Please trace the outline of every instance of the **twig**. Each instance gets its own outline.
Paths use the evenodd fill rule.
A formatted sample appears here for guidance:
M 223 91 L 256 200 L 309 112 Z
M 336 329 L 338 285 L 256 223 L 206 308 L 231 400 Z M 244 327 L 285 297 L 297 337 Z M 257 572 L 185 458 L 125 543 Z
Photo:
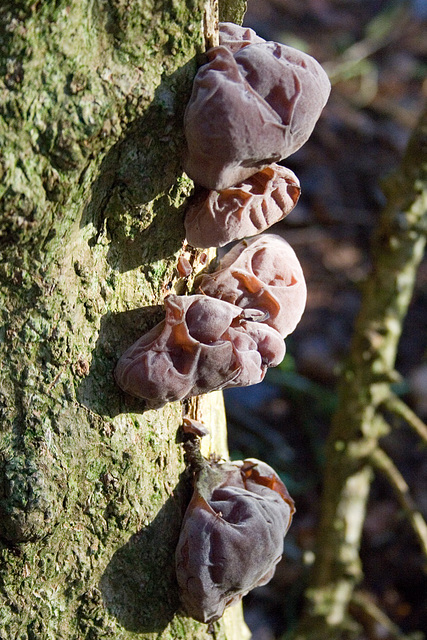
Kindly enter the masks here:
M 362 625 L 366 631 L 369 638 L 384 638 L 384 633 L 380 628 L 387 630 L 387 640 L 415 640 L 414 635 L 407 636 L 401 632 L 399 628 L 373 601 L 368 594 L 359 591 L 353 594 L 350 604 L 350 610 L 353 615 Z
M 400 38 L 404 27 L 406 23 L 406 8 L 398 5 L 392 13 L 387 9 L 375 19 L 376 27 L 372 21 L 371 27 L 363 40 L 356 42 L 350 46 L 342 53 L 340 57 L 333 61 L 322 63 L 328 74 L 332 84 L 348 79 L 365 71 L 370 65 L 363 65 L 371 56 Z M 382 26 L 378 29 L 378 18 L 382 19 Z
M 404 478 L 394 463 L 384 450 L 378 447 L 371 453 L 371 459 L 373 466 L 384 474 L 394 491 L 398 500 L 406 515 L 417 537 L 423 552 L 427 559 L 427 524 L 418 509 L 413 499 L 410 494 L 409 488 Z
M 427 425 L 411 410 L 409 406 L 394 394 L 392 392 L 389 397 L 383 404 L 384 408 L 394 414 L 402 418 L 420 437 L 427 444 Z

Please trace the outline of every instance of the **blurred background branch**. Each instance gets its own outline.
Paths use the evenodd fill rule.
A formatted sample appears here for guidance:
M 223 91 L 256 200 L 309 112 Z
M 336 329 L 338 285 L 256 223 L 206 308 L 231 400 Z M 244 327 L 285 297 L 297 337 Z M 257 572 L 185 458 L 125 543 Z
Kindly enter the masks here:
M 348 363 L 343 372 L 339 392 L 339 403 L 327 444 L 324 491 L 321 508 L 321 516 L 312 581 L 308 593 L 308 605 L 296 635 L 297 640 L 319 639 L 348 639 L 353 631 L 355 638 L 359 632 L 349 617 L 349 602 L 362 577 L 359 552 L 370 484 L 372 480 L 371 465 L 380 466 L 403 502 L 411 523 L 427 555 L 425 524 L 408 500 L 406 484 L 394 464 L 378 447 L 379 439 L 388 433 L 387 424 L 377 416 L 383 402 L 390 395 L 390 383 L 395 379 L 394 370 L 398 344 L 413 291 L 417 270 L 424 254 L 426 238 L 427 208 L 427 109 L 412 136 L 400 168 L 388 181 L 388 199 L 372 244 L 373 269 L 365 285 Z

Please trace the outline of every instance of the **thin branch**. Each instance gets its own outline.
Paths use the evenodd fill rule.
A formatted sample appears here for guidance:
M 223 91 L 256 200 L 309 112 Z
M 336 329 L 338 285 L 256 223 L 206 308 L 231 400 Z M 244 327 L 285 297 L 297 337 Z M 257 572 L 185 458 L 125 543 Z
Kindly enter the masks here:
M 401 417 L 419 436 L 427 445 L 427 425 L 411 410 L 409 406 L 394 394 L 392 392 L 388 399 L 384 400 L 383 407 L 395 415 Z
M 384 629 L 387 631 L 387 640 L 415 640 L 413 635 L 409 636 L 405 635 L 399 628 L 373 601 L 368 594 L 358 591 L 353 594 L 350 603 L 350 611 L 354 617 L 358 620 L 365 630 L 369 638 L 375 639 L 384 637 Z
M 363 73 L 373 65 L 366 63 L 371 56 L 400 38 L 402 34 L 403 29 L 407 23 L 407 12 L 405 7 L 397 6 L 391 13 L 388 8 L 373 21 L 370 26 L 365 32 L 365 38 L 349 46 L 336 60 L 322 63 L 328 74 L 332 84 L 342 81 Z
M 419 511 L 412 497 L 408 486 L 404 478 L 394 463 L 384 450 L 378 447 L 371 453 L 371 461 L 374 467 L 384 474 L 394 491 L 396 496 L 418 539 L 423 552 L 427 559 L 427 524 L 422 515 Z

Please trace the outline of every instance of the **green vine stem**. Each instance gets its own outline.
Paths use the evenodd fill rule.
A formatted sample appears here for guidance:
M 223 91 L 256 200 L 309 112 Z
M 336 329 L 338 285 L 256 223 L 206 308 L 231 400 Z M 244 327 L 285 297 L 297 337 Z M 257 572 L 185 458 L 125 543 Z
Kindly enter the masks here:
M 358 635 L 357 626 L 349 613 L 349 605 L 355 589 L 363 576 L 359 553 L 362 530 L 372 477 L 372 457 L 377 450 L 379 438 L 387 433 L 389 428 L 381 413 L 382 406 L 390 397 L 390 384 L 396 376 L 394 370 L 397 349 L 404 321 L 412 295 L 417 271 L 425 250 L 427 222 L 427 109 L 423 114 L 410 140 L 399 170 L 389 178 L 384 186 L 387 201 L 372 243 L 373 269 L 365 284 L 360 311 L 356 323 L 348 361 L 343 372 L 339 390 L 339 402 L 327 443 L 324 487 L 320 510 L 321 515 L 313 570 L 307 594 L 307 606 L 294 638 L 300 640 L 348 640 Z

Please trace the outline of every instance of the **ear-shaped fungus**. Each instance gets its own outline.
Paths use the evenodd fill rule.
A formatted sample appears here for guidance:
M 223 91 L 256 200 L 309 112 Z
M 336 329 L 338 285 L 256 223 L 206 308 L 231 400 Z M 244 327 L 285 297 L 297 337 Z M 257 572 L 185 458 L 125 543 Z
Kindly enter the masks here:
M 188 207 L 185 219 L 186 236 L 189 243 L 195 247 L 220 247 L 234 240 L 258 234 L 285 217 L 295 206 L 301 193 L 298 179 L 292 171 L 277 164 L 272 164 L 254 174 L 241 183 L 220 191 L 210 190 L 202 190 Z
M 300 320 L 305 307 L 307 291 L 302 268 L 292 247 L 280 236 L 272 234 L 265 234 L 247 241 L 243 240 L 232 248 L 222 259 L 217 270 L 210 274 L 203 275 L 197 282 L 199 290 L 205 294 L 228 302 L 245 309 L 257 309 L 266 315 L 265 323 L 275 329 L 284 337 L 293 331 Z
M 202 295 L 188 296 L 169 295 L 165 300 L 166 318 L 131 346 L 120 358 L 115 370 L 116 383 L 125 391 L 134 396 L 147 400 L 150 408 L 158 408 L 167 403 L 218 389 L 235 386 L 245 386 L 258 383 L 264 378 L 267 368 L 279 364 L 284 357 L 285 349 L 283 340 L 278 332 L 256 320 L 264 314 L 256 310 L 246 311 L 227 302 Z
M 329 95 L 330 85 L 327 75 L 318 62 L 310 56 L 290 47 L 273 42 L 255 42 L 241 47 L 232 55 L 237 46 L 226 43 L 207 51 L 208 63 L 199 68 L 194 81 L 192 95 L 186 109 L 184 123 L 188 152 L 184 162 L 185 171 L 197 183 L 209 189 L 221 190 L 241 182 L 264 167 L 290 155 L 303 145 L 309 137 Z
M 198 476 L 192 498 L 185 514 L 176 553 L 176 569 L 182 605 L 189 616 L 206 623 L 214 621 L 221 617 L 225 608 L 237 602 L 252 589 L 267 583 L 274 574 L 276 564 L 281 559 L 284 537 L 291 523 L 294 506 L 285 486 L 271 467 L 255 459 L 238 462 L 206 465 Z

